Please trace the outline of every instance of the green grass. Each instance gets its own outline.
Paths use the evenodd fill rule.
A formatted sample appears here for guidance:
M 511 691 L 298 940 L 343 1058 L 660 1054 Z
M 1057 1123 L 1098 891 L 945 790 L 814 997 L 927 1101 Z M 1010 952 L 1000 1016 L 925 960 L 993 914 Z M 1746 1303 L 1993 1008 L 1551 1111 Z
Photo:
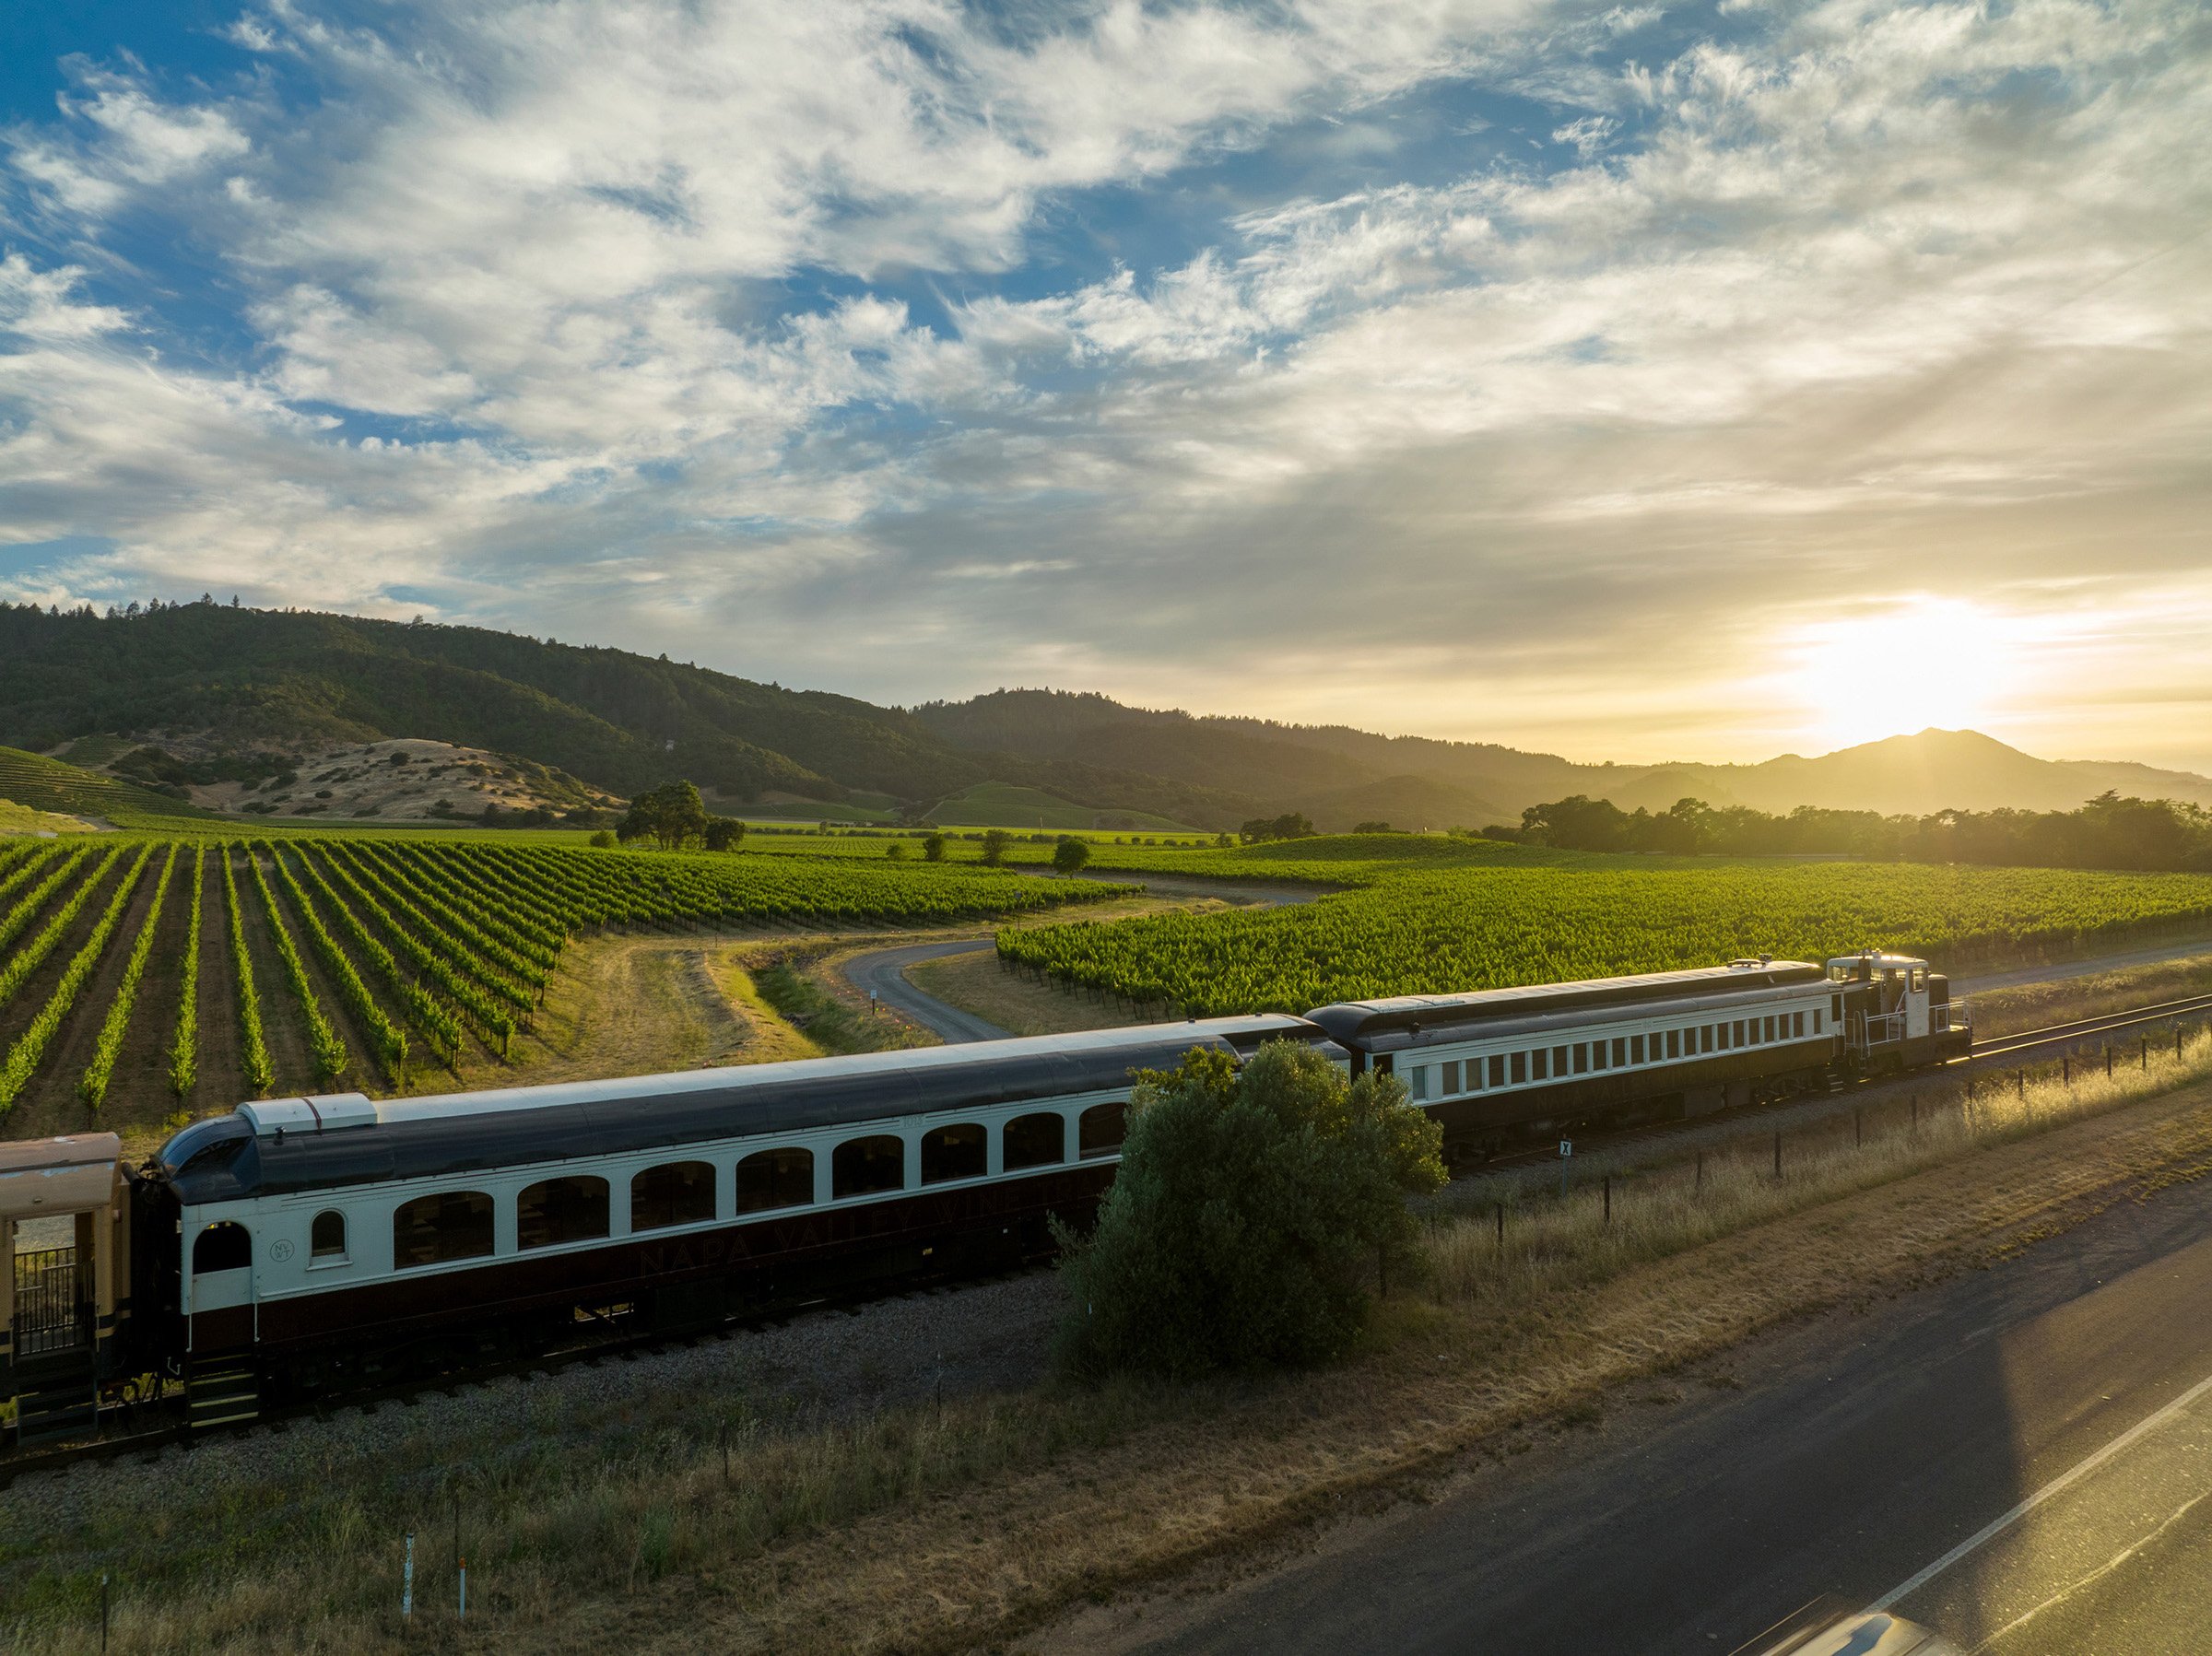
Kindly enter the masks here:
M 89 831 L 87 824 L 76 816 L 31 809 L 0 797 L 0 834 L 74 833 Z
M 13 748 L 0 747 L 0 796 L 29 809 L 99 817 L 125 828 L 177 828 L 192 823 L 218 824 L 221 819 L 204 809 L 79 767 Z

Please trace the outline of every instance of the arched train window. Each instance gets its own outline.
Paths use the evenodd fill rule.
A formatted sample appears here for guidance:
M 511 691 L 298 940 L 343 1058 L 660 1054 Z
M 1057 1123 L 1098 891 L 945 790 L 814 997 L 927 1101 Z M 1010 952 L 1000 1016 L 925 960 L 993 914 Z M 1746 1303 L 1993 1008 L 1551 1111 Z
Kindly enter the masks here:
M 1123 1101 L 1092 1106 L 1083 1112 L 1079 1121 L 1079 1148 L 1081 1157 L 1088 1158 L 1118 1154 L 1125 1134 L 1126 1105 Z
M 609 1188 L 606 1179 L 587 1175 L 572 1175 L 547 1180 L 524 1189 L 517 1200 L 517 1248 L 529 1250 L 608 1237 L 609 1233 Z
M 227 1220 L 214 1223 L 200 1232 L 194 1241 L 193 1252 L 193 1272 L 196 1275 L 248 1267 L 252 1262 L 252 1238 L 243 1225 Z
M 324 1210 L 314 1216 L 311 1228 L 311 1261 L 328 1261 L 344 1259 L 347 1255 L 347 1227 L 345 1215 L 337 1210 Z
M 631 1182 L 631 1228 L 633 1232 L 708 1221 L 714 1216 L 715 1169 L 705 1161 L 686 1161 L 644 1169 L 634 1176 Z
M 980 1124 L 954 1124 L 932 1129 L 924 1133 L 920 1145 L 921 1176 L 924 1184 L 985 1176 L 987 1169 L 987 1133 Z
M 736 1169 L 736 1210 L 740 1215 L 812 1204 L 814 1200 L 814 1161 L 812 1152 L 805 1148 L 786 1147 L 758 1152 L 743 1158 Z
M 900 1190 L 904 1186 L 904 1146 L 901 1139 L 892 1135 L 877 1135 L 846 1141 L 834 1148 L 832 1166 L 832 1194 L 837 1199 Z
M 1008 1170 L 1061 1163 L 1065 1159 L 1065 1122 L 1057 1112 L 1041 1112 L 1018 1117 L 1007 1122 L 1003 1131 L 1003 1166 Z
M 494 1251 L 493 1203 L 489 1194 L 473 1192 L 447 1192 L 416 1198 L 400 1205 L 394 1213 L 394 1260 L 395 1268 L 403 1269 L 492 1255 Z

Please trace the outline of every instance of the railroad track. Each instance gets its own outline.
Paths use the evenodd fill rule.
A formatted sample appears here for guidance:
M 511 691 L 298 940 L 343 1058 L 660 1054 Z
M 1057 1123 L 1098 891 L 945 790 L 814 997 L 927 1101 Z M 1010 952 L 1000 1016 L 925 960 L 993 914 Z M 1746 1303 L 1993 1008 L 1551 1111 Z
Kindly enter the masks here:
M 2189 997 L 2095 1017 L 2081 1019 L 1999 1038 L 1986 1045 L 1978 1043 L 1968 1063 L 1999 1058 L 2036 1050 L 2078 1043 L 2097 1036 L 2199 1015 L 2212 1016 L 2212 993 Z
M 262 1410 L 250 1419 L 195 1427 L 185 1423 L 186 1401 L 181 1390 L 158 1401 L 102 1406 L 100 1437 L 0 1453 L 0 1490 L 23 1476 L 86 1462 L 141 1456 L 153 1459 L 172 1447 L 189 1448 L 227 1437 L 287 1427 L 347 1410 L 373 1411 L 387 1404 L 407 1404 L 429 1394 L 448 1394 L 516 1376 L 530 1377 L 726 1338 L 747 1332 L 780 1326 L 799 1317 L 825 1310 L 857 1311 L 869 1305 L 1002 1278 L 1015 1273 L 1004 1270 L 911 1278 L 890 1290 L 862 1287 L 740 1315 L 703 1327 L 605 1334 L 567 1346 L 456 1370 L 416 1375 L 386 1384 L 351 1389 Z M 136 1421 L 158 1415 L 159 1424 L 140 1427 Z

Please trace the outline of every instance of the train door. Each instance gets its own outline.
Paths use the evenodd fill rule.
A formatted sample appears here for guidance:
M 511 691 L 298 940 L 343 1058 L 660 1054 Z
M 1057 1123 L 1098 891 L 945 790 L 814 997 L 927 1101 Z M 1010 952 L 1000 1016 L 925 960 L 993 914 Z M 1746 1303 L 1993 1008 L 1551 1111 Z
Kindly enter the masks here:
M 1901 1009 L 1904 1016 L 1904 1033 L 1907 1039 L 1925 1039 L 1931 1032 L 1929 969 L 1924 963 L 1913 963 L 1907 970 Z

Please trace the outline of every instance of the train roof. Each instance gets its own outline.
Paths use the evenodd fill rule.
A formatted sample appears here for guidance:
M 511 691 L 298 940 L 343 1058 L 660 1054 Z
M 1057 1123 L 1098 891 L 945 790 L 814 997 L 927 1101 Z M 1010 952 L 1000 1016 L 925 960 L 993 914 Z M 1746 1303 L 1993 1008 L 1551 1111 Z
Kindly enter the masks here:
M 1333 1004 L 1314 1009 L 1305 1016 L 1344 1046 L 1372 1050 L 1433 1044 L 1505 1033 L 1512 1027 L 1568 1014 L 1655 1012 L 1666 1004 L 1807 985 L 1826 981 L 1824 968 L 1801 961 L 1743 961 L 1722 967 L 1700 968 L 1568 982 L 1521 986 L 1444 995 L 1413 995 Z
M 418 1100 L 370 1100 L 359 1094 L 253 1102 L 181 1131 L 157 1155 L 158 1170 L 188 1205 L 396 1179 L 430 1177 L 981 1108 L 1119 1088 L 1136 1068 L 1171 1068 L 1194 1046 L 1246 1055 L 1269 1038 L 1327 1045 L 1324 1031 L 1295 1016 L 1263 1015 L 649 1075 L 453 1094 Z

